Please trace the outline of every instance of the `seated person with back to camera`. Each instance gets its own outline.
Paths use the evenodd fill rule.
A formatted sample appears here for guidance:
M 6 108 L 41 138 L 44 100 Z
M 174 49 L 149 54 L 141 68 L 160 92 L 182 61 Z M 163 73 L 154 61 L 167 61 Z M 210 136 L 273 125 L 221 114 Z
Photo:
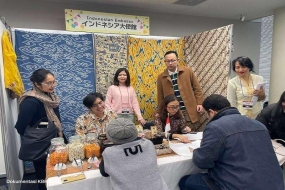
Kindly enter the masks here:
M 157 162 L 156 151 L 152 142 L 146 139 L 138 138 L 138 132 L 136 128 L 134 123 L 127 119 L 123 118 L 119 118 L 110 122 L 106 129 L 106 135 L 109 141 L 111 141 L 116 145 L 111 147 L 107 147 L 104 151 L 102 155 L 102 160 L 99 166 L 102 176 L 106 177 L 110 177 L 110 183 L 111 189 L 122 190 L 150 190 L 152 189 L 169 190 L 165 182 L 161 176 L 159 172 Z
M 238 108 L 230 107 L 230 102 L 223 96 L 216 94 L 212 94 L 204 100 L 202 105 L 210 120 L 204 130 L 200 148 L 194 149 L 192 162 L 198 167 L 202 169 L 208 169 L 208 173 L 201 173 L 185 176 L 180 180 L 179 185 L 181 190 L 208 190 L 212 189 L 219 190 L 274 190 L 284 190 L 284 183 L 283 174 L 273 149 L 269 134 L 264 125 L 257 121 L 241 115 L 237 109 Z
M 280 97 L 279 101 L 277 103 L 271 104 L 264 108 L 261 112 L 257 117 L 256 120 L 257 120 L 264 124 L 267 128 L 269 132 L 271 139 L 281 139 L 285 141 L 285 90 Z M 282 143 L 284 147 L 285 145 L 285 143 L 281 141 L 278 142 Z

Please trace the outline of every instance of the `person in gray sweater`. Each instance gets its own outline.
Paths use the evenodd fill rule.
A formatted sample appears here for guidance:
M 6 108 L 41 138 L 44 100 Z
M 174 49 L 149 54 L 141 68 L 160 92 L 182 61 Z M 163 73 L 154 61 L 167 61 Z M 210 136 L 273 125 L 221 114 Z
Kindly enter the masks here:
M 138 138 L 138 132 L 133 122 L 127 119 L 123 118 L 119 118 L 110 122 L 106 129 L 106 137 L 116 145 L 105 149 L 102 155 L 103 157 L 99 167 L 101 174 L 105 177 L 110 177 L 110 186 L 112 190 L 149 190 L 154 189 L 165 190 L 169 190 L 165 182 L 161 176 L 159 172 L 157 163 L 156 152 L 154 146 L 151 141 L 146 139 L 142 139 Z

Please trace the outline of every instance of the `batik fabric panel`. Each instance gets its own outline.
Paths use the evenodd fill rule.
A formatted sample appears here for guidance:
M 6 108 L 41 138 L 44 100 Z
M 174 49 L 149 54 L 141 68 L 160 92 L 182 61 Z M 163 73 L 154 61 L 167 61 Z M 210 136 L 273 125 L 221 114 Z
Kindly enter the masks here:
M 33 88 L 29 78 L 36 69 L 43 68 L 50 70 L 55 75 L 55 79 L 59 82 L 55 90 L 55 94 L 59 96 L 60 100 L 60 113 L 64 134 L 68 137 L 74 135 L 76 118 L 87 111 L 82 102 L 83 98 L 89 93 L 95 91 L 94 53 L 93 42 L 93 38 L 92 34 L 65 34 L 45 33 L 16 30 L 15 33 L 15 47 L 17 55 L 17 62 L 24 84 L 26 90 Z
M 114 76 L 117 69 L 125 67 L 126 69 L 127 65 L 127 36 L 112 36 L 98 35 L 94 35 L 95 50 L 96 68 L 96 91 L 101 93 L 105 96 L 107 92 L 108 86 L 112 85 Z
M 230 69 L 230 58 L 231 46 L 232 24 L 227 26 L 223 27 L 204 32 L 190 36 L 184 37 L 185 43 L 185 60 L 187 65 L 192 68 L 198 79 L 203 91 L 204 97 L 205 98 L 212 94 L 218 94 L 222 95 L 226 97 L 226 90 L 228 81 L 228 77 Z M 203 131 L 204 127 L 208 121 L 205 113 L 201 119 L 197 127 L 199 131 Z
M 168 51 L 173 50 L 177 51 L 180 61 L 179 65 L 185 65 L 184 58 L 184 39 L 166 40 L 143 39 L 139 38 L 129 37 L 128 42 L 128 67 L 131 77 L 131 84 L 134 88 L 136 92 L 143 118 L 149 121 L 154 119 L 154 113 L 157 108 L 157 90 L 156 83 L 158 75 L 163 72 L 166 67 L 164 61 L 164 54 Z

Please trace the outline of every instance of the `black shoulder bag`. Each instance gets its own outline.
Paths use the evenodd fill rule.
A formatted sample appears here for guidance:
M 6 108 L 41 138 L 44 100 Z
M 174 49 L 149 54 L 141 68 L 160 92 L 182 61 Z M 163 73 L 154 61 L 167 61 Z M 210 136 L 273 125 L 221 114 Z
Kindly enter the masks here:
M 57 137 L 57 133 L 58 131 L 53 121 L 51 121 L 46 117 L 41 119 L 33 126 L 34 127 L 28 126 L 26 129 L 21 139 L 21 146 L 18 158 L 24 161 L 36 161 L 43 160 L 47 158 L 48 151 L 51 143 L 50 144 L 51 139 Z M 48 122 L 43 124 L 42 121 L 47 121 L 48 119 Z

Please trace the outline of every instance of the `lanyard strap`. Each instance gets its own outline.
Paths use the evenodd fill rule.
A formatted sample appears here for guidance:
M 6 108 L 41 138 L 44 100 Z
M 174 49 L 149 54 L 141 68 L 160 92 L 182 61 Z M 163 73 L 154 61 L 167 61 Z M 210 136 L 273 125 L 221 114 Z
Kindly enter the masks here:
M 240 84 L 243 96 L 244 97 L 245 97 L 242 86 L 241 77 L 240 78 Z M 252 84 L 252 88 L 254 91 L 254 84 L 252 78 L 253 77 L 250 77 Z M 248 84 L 248 86 L 249 86 L 249 85 Z
M 122 97 L 122 94 L 120 89 L 120 85 L 119 87 L 118 85 L 121 97 L 121 101 L 123 105 Z M 129 104 L 129 97 L 128 86 L 127 88 L 128 97 L 127 101 L 128 99 L 127 103 Z

